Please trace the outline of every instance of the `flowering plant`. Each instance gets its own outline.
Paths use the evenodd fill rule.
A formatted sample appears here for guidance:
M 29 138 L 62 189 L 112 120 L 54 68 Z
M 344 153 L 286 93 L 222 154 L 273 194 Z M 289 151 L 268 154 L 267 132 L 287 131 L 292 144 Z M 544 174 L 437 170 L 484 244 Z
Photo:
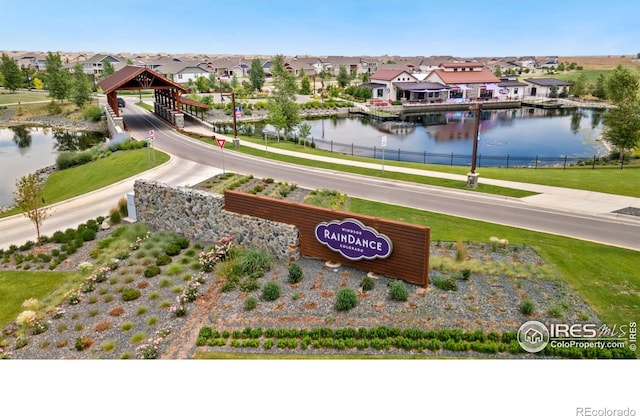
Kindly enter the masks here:
M 35 321 L 36 317 L 36 312 L 31 310 L 26 310 L 22 312 L 21 312 L 16 319 L 16 323 L 19 325 L 26 327 L 30 327 Z
M 155 337 L 149 338 L 145 344 L 143 344 L 136 348 L 137 357 L 143 359 L 153 359 L 157 358 L 158 353 L 159 349 L 162 344 L 164 340 L 170 332 L 170 329 L 167 329 L 156 332 Z
M 232 247 L 233 237 L 229 236 L 220 239 L 213 249 L 206 252 L 204 251 L 199 254 L 199 261 L 202 266 L 204 271 L 208 272 L 212 271 L 215 264 L 219 262 L 224 261 Z

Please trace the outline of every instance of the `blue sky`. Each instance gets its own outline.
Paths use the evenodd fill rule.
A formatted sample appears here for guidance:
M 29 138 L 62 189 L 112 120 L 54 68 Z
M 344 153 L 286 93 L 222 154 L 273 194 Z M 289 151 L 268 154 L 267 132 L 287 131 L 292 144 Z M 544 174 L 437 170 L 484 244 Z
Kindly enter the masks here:
M 321 0 L 107 0 L 103 1 L 57 0 L 0 0 L 0 50 L 159 53 L 301 55 L 451 55 L 463 57 L 487 56 L 534 55 L 578 56 L 583 55 L 631 55 L 640 52 L 640 2 L 633 0 L 540 0 L 534 1 L 470 0 Z

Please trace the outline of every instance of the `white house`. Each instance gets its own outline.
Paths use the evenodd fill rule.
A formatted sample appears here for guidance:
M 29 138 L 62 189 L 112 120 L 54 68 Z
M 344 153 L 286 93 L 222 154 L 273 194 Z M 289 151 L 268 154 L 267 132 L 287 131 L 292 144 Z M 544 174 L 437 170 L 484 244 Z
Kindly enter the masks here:
M 184 84 L 191 82 L 189 81 L 195 82 L 200 77 L 204 77 L 208 78 L 211 72 L 202 67 L 198 66 L 198 63 L 192 62 L 193 63 L 181 62 L 169 62 L 158 67 L 154 70 L 156 71 L 177 83 Z
M 383 69 L 377 71 L 370 76 L 370 84 L 373 84 L 372 93 L 373 99 L 388 101 L 400 100 L 402 96 L 402 90 L 396 87 L 395 83 L 417 82 L 419 80 L 405 70 L 397 70 Z
M 555 87 L 558 95 L 566 86 L 567 90 L 571 87 L 572 83 L 553 78 L 529 78 L 524 80 L 527 85 L 525 95 L 532 97 L 550 97 L 552 91 Z

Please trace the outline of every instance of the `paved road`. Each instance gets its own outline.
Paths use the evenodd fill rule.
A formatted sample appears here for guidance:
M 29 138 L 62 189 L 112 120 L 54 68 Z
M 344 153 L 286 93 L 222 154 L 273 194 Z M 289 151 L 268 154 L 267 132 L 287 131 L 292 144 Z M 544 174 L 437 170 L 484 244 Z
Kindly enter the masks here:
M 157 148 L 179 157 L 209 166 L 223 167 L 230 171 L 295 183 L 302 187 L 314 189 L 334 189 L 352 196 L 430 211 L 572 237 L 636 250 L 640 250 L 640 223 L 637 219 L 607 214 L 592 214 L 585 210 L 566 210 L 553 208 L 554 201 L 541 197 L 524 200 L 379 179 L 363 176 L 347 174 L 316 168 L 312 169 L 265 159 L 258 159 L 227 150 L 223 152 L 218 148 L 187 138 L 168 127 L 161 121 L 134 105 L 130 105 L 124 118 L 135 137 L 144 137 L 150 129 L 154 129 L 156 138 L 154 144 Z
M 609 209 L 609 205 L 588 193 L 581 199 L 573 196 L 562 199 L 563 195 L 544 194 L 534 197 L 519 199 L 495 196 L 354 175 L 317 168 L 310 168 L 251 157 L 227 150 L 223 153 L 219 148 L 196 141 L 177 133 L 163 122 L 131 102 L 125 109 L 125 120 L 135 138 L 143 139 L 151 128 L 155 130 L 154 146 L 173 155 L 172 160 L 163 166 L 100 190 L 53 206 L 53 216 L 44 222 L 43 234 L 51 235 L 54 231 L 74 227 L 88 219 L 107 214 L 120 198 L 133 190 L 134 179 L 143 178 L 184 186 L 195 184 L 220 172 L 223 167 L 228 171 L 273 178 L 278 181 L 294 183 L 301 187 L 313 189 L 334 189 L 351 196 L 441 213 L 556 234 L 623 247 L 640 250 L 640 223 L 637 219 L 592 212 L 575 206 L 563 210 L 561 206 L 580 203 L 583 207 L 595 206 L 600 210 L 602 205 Z M 35 227 L 24 217 L 19 215 L 0 220 L 0 247 L 5 248 L 12 244 L 20 245 L 28 240 L 35 240 Z M 615 203 L 627 203 L 626 198 L 616 198 Z

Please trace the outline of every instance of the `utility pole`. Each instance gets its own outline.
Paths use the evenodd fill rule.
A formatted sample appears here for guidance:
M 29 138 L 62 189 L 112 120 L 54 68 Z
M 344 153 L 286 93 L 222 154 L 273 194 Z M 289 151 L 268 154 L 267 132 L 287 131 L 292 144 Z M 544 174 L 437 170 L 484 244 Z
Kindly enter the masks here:
M 479 175 L 476 171 L 477 150 L 479 138 L 479 130 L 481 109 L 481 105 L 482 104 L 478 103 L 468 108 L 473 112 L 474 116 L 474 127 L 473 146 L 471 166 L 471 171 L 467 175 L 467 186 L 471 188 L 477 188 Z
M 235 147 L 239 147 L 239 141 L 237 137 L 237 120 L 236 109 L 235 92 L 230 92 L 232 93 L 221 93 L 221 96 L 231 96 L 232 100 L 233 114 L 233 127 L 234 131 L 233 146 Z

